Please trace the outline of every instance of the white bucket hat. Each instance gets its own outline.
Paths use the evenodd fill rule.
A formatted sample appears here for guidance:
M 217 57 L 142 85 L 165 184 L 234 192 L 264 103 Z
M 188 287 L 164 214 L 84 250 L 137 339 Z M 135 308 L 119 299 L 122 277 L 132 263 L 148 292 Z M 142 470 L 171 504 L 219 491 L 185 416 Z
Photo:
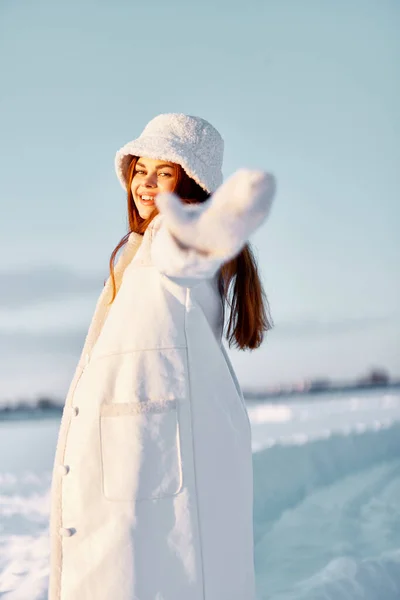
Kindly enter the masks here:
M 212 193 L 219 187 L 223 178 L 221 169 L 223 160 L 224 142 L 218 131 L 207 121 L 199 117 L 176 113 L 168 113 L 157 116 L 148 123 L 139 137 L 123 146 L 116 154 L 115 159 L 116 172 L 122 186 L 126 191 L 126 174 L 132 155 L 170 161 L 181 165 L 187 174 L 207 192 Z

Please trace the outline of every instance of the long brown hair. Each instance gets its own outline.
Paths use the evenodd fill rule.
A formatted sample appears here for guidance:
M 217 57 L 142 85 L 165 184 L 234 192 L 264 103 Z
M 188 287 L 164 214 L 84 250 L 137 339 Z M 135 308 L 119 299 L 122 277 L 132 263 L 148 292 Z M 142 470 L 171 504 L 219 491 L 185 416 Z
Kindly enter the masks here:
M 259 276 L 257 262 L 249 242 L 246 244 L 238 255 L 221 266 L 219 274 L 218 284 L 221 297 L 226 301 L 230 308 L 229 319 L 225 333 L 229 346 L 234 346 L 243 350 L 248 349 L 252 350 L 258 348 L 262 343 L 265 332 L 273 328 L 273 324 L 269 312 L 269 304 Z M 131 186 L 138 157 L 133 156 L 127 171 L 127 202 L 129 231 L 121 240 L 112 253 L 109 262 L 110 274 L 113 290 L 111 304 L 116 297 L 116 285 L 114 271 L 115 258 L 118 252 L 127 242 L 131 231 L 143 235 L 150 223 L 158 213 L 157 206 L 147 219 L 143 219 L 138 211 L 132 195 Z M 186 203 L 205 202 L 211 195 L 189 177 L 180 165 L 175 164 L 177 179 L 174 193 Z

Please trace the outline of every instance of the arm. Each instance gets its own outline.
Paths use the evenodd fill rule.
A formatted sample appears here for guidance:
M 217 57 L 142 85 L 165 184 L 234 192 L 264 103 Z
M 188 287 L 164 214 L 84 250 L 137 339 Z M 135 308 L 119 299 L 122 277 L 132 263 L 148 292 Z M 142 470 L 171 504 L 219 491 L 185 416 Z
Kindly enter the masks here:
M 175 194 L 164 194 L 157 196 L 156 201 L 160 213 L 153 237 L 151 250 L 153 263 L 162 273 L 183 285 L 192 286 L 206 278 L 211 278 L 223 264 L 231 259 L 241 251 L 250 236 L 267 218 L 275 192 L 276 186 L 274 176 L 264 172 L 241 169 L 228 179 L 207 201 L 197 204 L 184 204 Z
M 166 224 L 163 220 L 158 220 L 159 226 L 155 228 L 151 248 L 152 262 L 160 272 L 177 283 L 186 287 L 192 287 L 207 278 L 212 278 L 221 265 L 221 260 L 208 253 L 187 246 L 181 243 L 178 238 L 173 235 Z

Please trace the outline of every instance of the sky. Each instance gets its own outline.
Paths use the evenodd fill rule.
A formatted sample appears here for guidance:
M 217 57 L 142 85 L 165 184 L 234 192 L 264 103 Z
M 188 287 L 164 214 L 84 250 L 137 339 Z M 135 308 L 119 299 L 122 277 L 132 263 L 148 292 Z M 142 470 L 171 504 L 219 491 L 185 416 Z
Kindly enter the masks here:
M 259 350 L 229 352 L 243 388 L 271 387 L 325 377 L 335 380 L 357 379 L 376 367 L 385 368 L 392 377 L 400 377 L 400 142 L 400 4 L 394 0 L 271 0 L 240 2 L 236 0 L 171 1 L 37 0 L 0 0 L 0 209 L 0 399 L 66 393 L 99 294 L 108 272 L 109 255 L 127 230 L 125 194 L 114 172 L 114 155 L 121 146 L 138 136 L 148 121 L 161 112 L 182 112 L 206 118 L 220 131 L 225 141 L 224 178 L 243 166 L 271 171 L 277 179 L 277 192 L 269 219 L 250 239 L 257 258 L 274 325 Z

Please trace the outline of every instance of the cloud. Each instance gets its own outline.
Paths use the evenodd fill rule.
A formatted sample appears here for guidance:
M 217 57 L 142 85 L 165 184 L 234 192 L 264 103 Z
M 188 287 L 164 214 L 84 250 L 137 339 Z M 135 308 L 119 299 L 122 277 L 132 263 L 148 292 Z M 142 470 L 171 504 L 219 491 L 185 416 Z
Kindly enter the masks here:
M 0 337 L 0 356 L 18 356 L 20 353 L 25 355 L 32 354 L 36 355 L 43 354 L 62 355 L 66 354 L 78 355 L 82 348 L 85 339 L 86 331 L 82 330 L 63 332 L 62 333 L 54 332 L 39 333 L 33 332 L 1 332 Z
M 88 326 L 84 327 L 77 327 L 69 329 L 41 331 L 13 330 L 0 329 L 0 355 L 17 355 L 22 352 L 24 355 L 48 353 L 58 355 L 78 355 L 82 349 Z M 277 342 L 280 337 L 285 338 L 303 337 L 316 338 L 331 334 L 354 333 L 365 331 L 376 327 L 389 326 L 393 329 L 400 328 L 400 317 L 386 316 L 367 317 L 325 320 L 310 319 L 291 321 L 284 321 L 276 323 L 272 331 Z
M 275 325 L 273 329 L 277 336 L 314 336 L 358 332 L 373 328 L 391 325 L 396 326 L 400 326 L 400 315 L 394 314 L 390 315 L 366 315 L 358 317 L 352 317 L 327 319 L 313 318 L 299 318 L 295 320 L 291 320 L 275 321 Z
M 65 299 L 72 296 L 85 294 L 96 291 L 100 292 L 108 273 L 102 275 L 90 273 L 88 274 L 75 272 L 65 267 L 48 265 L 46 266 L 8 271 L 0 271 L 0 308 L 19 309 L 41 303 L 56 300 Z

